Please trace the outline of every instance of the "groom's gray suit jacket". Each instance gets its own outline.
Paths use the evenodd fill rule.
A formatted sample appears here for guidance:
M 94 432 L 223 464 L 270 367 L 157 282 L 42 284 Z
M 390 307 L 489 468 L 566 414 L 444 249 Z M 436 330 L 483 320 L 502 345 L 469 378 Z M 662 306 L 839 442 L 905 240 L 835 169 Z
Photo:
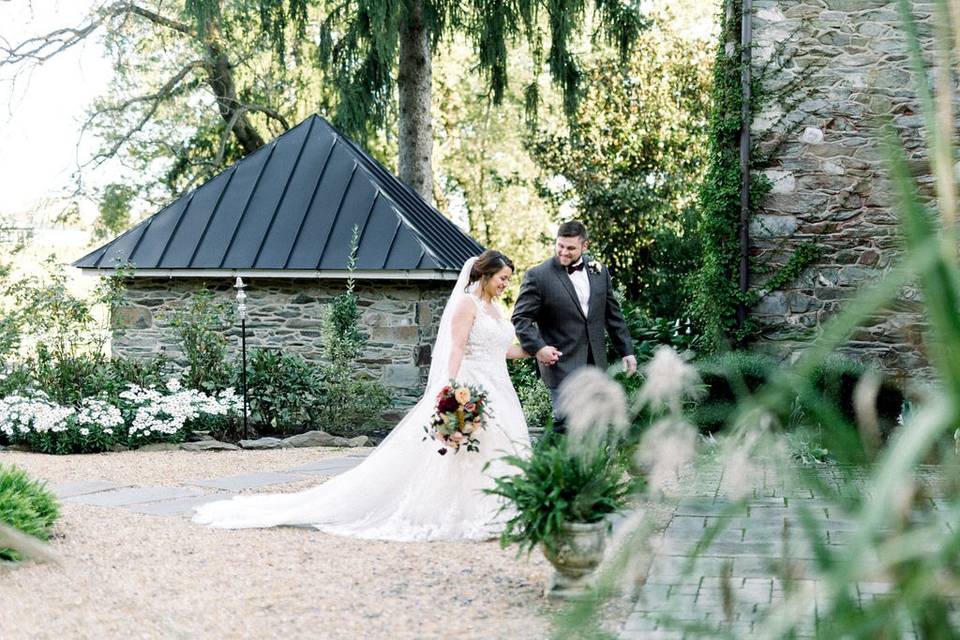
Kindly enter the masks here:
M 615 349 L 621 356 L 633 355 L 633 345 L 618 302 L 615 297 L 609 273 L 602 265 L 597 274 L 590 267 L 591 258 L 584 256 L 590 288 L 588 314 L 584 315 L 572 282 L 565 268 L 555 256 L 526 272 L 513 313 L 512 320 L 522 348 L 532 356 L 544 346 L 554 346 L 563 354 L 558 362 L 550 367 L 539 363 L 542 379 L 549 388 L 555 390 L 567 375 L 588 363 L 588 353 L 592 353 L 594 363 L 601 368 L 607 367 L 604 331 L 608 331 Z

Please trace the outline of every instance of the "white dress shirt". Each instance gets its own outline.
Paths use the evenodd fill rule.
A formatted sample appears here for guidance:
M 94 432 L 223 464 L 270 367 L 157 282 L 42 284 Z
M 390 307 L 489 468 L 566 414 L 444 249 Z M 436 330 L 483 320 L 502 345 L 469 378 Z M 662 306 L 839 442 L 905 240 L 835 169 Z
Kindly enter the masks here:
M 578 270 L 568 274 L 574 287 L 585 318 L 588 315 L 590 292 L 589 278 L 586 272 L 586 264 L 583 269 Z M 574 265 L 582 263 L 582 258 L 576 263 Z

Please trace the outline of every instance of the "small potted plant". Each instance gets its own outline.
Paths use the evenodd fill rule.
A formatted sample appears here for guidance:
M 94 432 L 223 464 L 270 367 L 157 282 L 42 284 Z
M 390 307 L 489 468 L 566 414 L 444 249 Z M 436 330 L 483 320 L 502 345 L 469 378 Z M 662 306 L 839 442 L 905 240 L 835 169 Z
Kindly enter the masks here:
M 496 478 L 495 486 L 487 492 L 504 498 L 504 512 L 511 514 L 500 537 L 502 545 L 518 544 L 521 552 L 539 545 L 548 560 L 556 570 L 547 586 L 547 596 L 568 599 L 585 596 L 591 587 L 593 571 L 601 561 L 610 527 L 607 516 L 622 509 L 630 492 L 630 486 L 619 457 L 613 454 L 608 444 L 599 444 L 592 456 L 571 452 L 564 440 L 540 443 L 529 458 L 510 456 L 503 459 L 518 470 L 517 474 Z

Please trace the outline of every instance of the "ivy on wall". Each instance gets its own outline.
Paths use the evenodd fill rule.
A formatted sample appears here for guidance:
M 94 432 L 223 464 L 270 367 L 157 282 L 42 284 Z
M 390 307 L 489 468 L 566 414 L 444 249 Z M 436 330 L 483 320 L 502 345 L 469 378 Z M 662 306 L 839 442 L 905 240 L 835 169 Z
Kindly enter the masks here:
M 779 267 L 767 281 L 762 290 L 739 291 L 739 277 L 741 248 L 739 231 L 741 176 L 739 153 L 742 102 L 741 79 L 743 45 L 740 41 L 742 6 L 740 0 L 726 0 L 722 11 L 720 35 L 714 67 L 711 110 L 709 118 L 707 169 L 699 194 L 701 215 L 697 230 L 702 243 L 703 253 L 700 267 L 691 279 L 692 301 L 691 314 L 703 335 L 706 349 L 716 351 L 732 345 L 741 346 L 755 336 L 758 327 L 748 314 L 744 322 L 738 322 L 737 309 L 740 302 L 749 307 L 755 305 L 762 294 L 789 285 L 820 255 L 815 244 L 800 245 L 783 266 Z M 750 214 L 755 213 L 772 186 L 765 175 L 755 170 L 767 161 L 752 149 L 750 161 Z M 764 90 L 762 80 L 764 72 L 752 78 L 750 112 L 754 113 L 772 96 Z

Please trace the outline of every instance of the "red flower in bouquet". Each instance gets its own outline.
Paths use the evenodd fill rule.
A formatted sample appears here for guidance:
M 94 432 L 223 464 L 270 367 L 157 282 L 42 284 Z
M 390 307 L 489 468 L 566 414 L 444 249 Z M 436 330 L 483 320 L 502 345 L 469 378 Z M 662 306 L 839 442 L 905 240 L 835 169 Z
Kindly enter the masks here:
M 459 408 L 459 404 L 453 396 L 449 395 L 450 396 L 442 396 L 438 397 L 437 407 L 437 411 L 444 413 L 453 412 Z
M 441 445 L 437 452 L 444 456 L 451 448 L 455 453 L 464 447 L 469 451 L 479 451 L 479 441 L 476 433 L 485 427 L 489 412 L 485 412 L 486 391 L 479 387 L 456 383 L 452 380 L 452 384 L 442 388 L 437 397 L 435 409 L 429 424 L 423 427 L 426 433 L 424 440 L 431 439 Z

